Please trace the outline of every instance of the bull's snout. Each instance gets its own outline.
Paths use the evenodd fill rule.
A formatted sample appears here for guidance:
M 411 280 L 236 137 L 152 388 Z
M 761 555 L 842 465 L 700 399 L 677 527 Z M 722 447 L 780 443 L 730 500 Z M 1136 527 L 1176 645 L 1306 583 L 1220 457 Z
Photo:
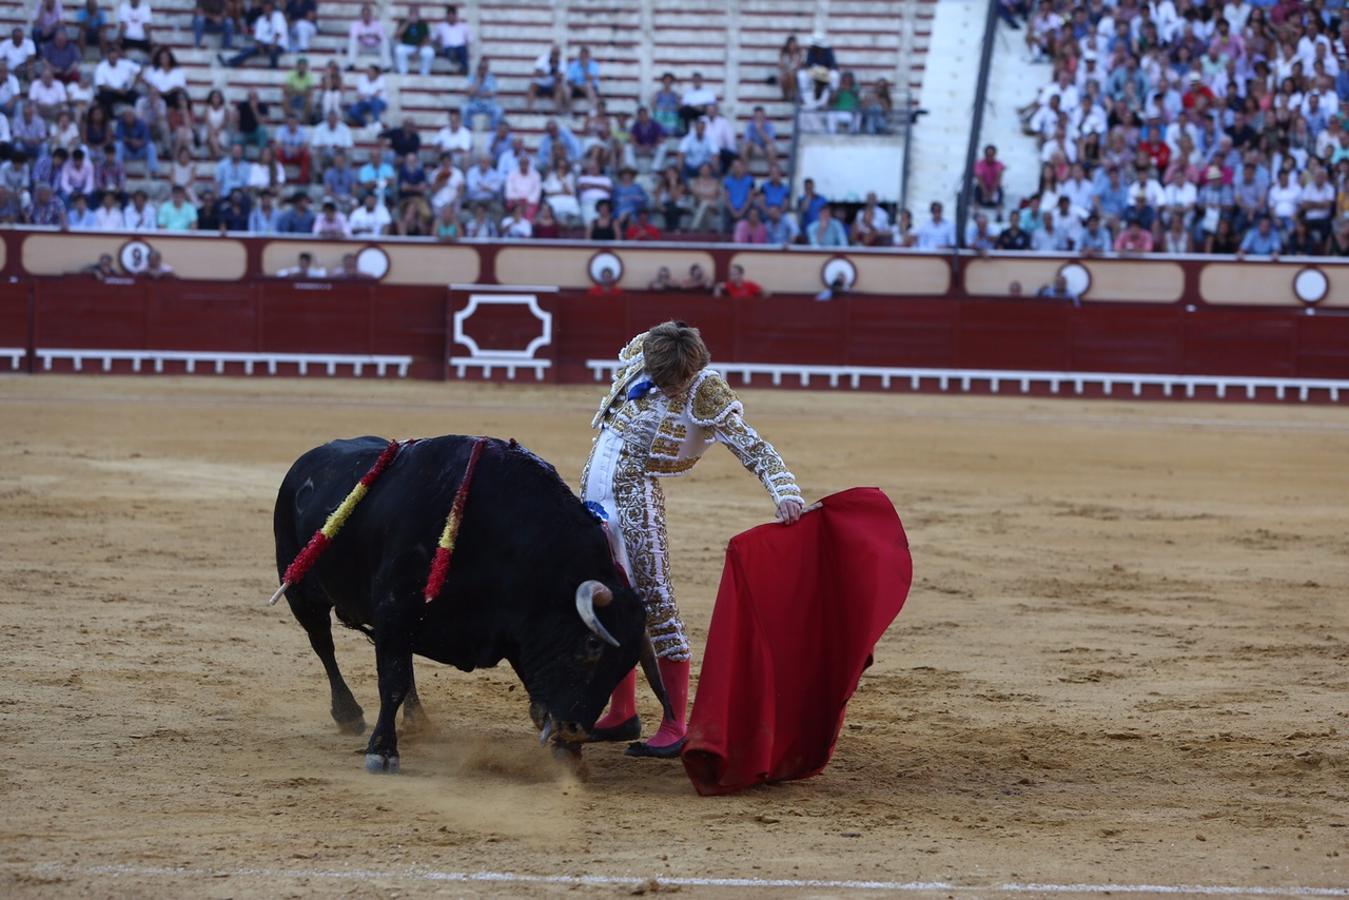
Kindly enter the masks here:
M 550 739 L 557 743 L 578 745 L 586 742 L 589 736 L 587 729 L 574 722 L 558 722 L 551 713 L 545 710 L 541 704 L 533 703 L 531 707 L 531 717 L 539 731 L 539 741 L 542 746 L 548 744 Z

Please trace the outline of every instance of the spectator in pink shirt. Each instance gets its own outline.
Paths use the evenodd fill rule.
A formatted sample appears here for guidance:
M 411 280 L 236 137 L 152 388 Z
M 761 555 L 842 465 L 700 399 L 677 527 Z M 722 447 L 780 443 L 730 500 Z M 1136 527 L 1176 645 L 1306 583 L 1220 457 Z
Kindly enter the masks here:
M 349 31 L 347 65 L 348 71 L 356 68 L 357 55 L 373 55 L 378 58 L 380 66 L 385 69 L 390 68 L 390 45 L 388 36 L 383 24 L 374 18 L 372 5 L 368 3 L 362 5 L 359 18 L 350 24 Z
M 768 231 L 766 226 L 762 221 L 758 206 L 751 206 L 745 216 L 736 224 L 733 235 L 734 242 L 741 244 L 768 244 Z
M 1151 234 L 1143 228 L 1140 221 L 1134 218 L 1125 230 L 1121 232 L 1115 242 L 1115 251 L 1123 253 L 1147 253 L 1153 251 L 1153 240 Z
M 1006 167 L 997 157 L 997 150 L 995 145 L 990 144 L 985 147 L 983 156 L 974 166 L 975 183 L 974 188 L 976 204 L 987 208 L 1001 208 L 1003 201 L 1002 177 Z
M 511 207 L 516 200 L 524 203 L 524 217 L 532 222 L 538 207 L 542 193 L 542 181 L 540 175 L 533 167 L 528 156 L 521 156 L 518 160 L 518 168 L 510 173 L 506 179 L 504 196 L 507 208 Z

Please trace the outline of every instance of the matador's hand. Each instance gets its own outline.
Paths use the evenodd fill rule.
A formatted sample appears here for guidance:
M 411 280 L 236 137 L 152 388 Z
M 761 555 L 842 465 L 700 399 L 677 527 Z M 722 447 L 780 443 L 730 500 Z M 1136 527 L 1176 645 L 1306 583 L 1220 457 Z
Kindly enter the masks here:
M 803 510 L 803 505 L 799 500 L 793 499 L 784 499 L 778 504 L 777 511 L 777 519 L 784 524 L 793 524 L 800 520 Z

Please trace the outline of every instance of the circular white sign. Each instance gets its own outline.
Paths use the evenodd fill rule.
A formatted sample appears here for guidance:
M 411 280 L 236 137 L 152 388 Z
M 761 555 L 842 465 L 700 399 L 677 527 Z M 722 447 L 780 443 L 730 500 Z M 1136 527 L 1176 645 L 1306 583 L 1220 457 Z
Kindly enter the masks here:
M 603 282 L 602 274 L 605 269 L 612 270 L 614 282 L 621 280 L 624 271 L 622 261 L 615 253 L 605 251 L 595 254 L 591 259 L 588 266 L 588 274 L 593 283 L 599 284 Z
M 123 270 L 128 273 L 135 274 L 145 271 L 148 265 L 148 258 L 152 248 L 146 242 L 139 240 L 132 240 L 123 245 L 120 252 L 120 263 Z
M 389 269 L 389 259 L 385 251 L 377 247 L 367 247 L 360 251 L 357 257 L 357 269 L 362 273 L 376 280 L 381 279 L 386 275 Z
M 1304 268 L 1296 274 L 1293 285 L 1296 296 L 1305 303 L 1312 304 L 1322 301 L 1328 292 L 1328 279 L 1324 272 L 1316 268 Z
M 829 260 L 823 267 L 821 271 L 822 284 L 826 287 L 831 287 L 841 275 L 843 281 L 843 287 L 851 289 L 855 283 L 857 274 L 854 264 L 848 259 L 840 257 Z
M 1081 263 L 1069 263 L 1064 265 L 1059 269 L 1058 274 L 1064 277 L 1068 290 L 1074 295 L 1081 298 L 1091 286 L 1091 278 L 1090 273 Z

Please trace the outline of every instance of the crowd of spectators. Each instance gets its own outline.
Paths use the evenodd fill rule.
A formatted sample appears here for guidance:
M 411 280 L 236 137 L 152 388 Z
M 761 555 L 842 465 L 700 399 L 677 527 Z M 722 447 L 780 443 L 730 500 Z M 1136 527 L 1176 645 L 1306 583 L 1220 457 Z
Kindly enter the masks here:
M 346 27 L 346 52 L 312 69 L 306 54 L 321 26 L 314 0 L 196 0 L 191 37 L 198 47 L 218 39 L 220 66 L 268 65 L 285 71 L 278 104 L 253 89 L 198 90 L 190 86 L 147 0 L 121 0 L 113 10 L 89 0 L 71 16 L 60 0 L 40 0 L 30 30 L 16 28 L 0 49 L 0 222 L 86 230 L 212 230 L 348 238 L 398 234 L 449 240 L 490 237 L 655 240 L 670 234 L 716 234 L 747 244 L 936 246 L 902 214 L 896 222 L 874 196 L 843 209 L 817 194 L 810 179 L 795 199 L 782 166 L 776 130 L 761 105 L 737 123 L 722 111 L 716 91 L 696 71 L 686 84 L 665 72 L 633 116 L 608 110 L 603 68 L 584 46 L 540 54 L 529 82 L 525 106 L 549 105 L 545 130 L 532 147 L 513 128 L 500 101 L 491 59 L 473 48 L 473 34 L 452 5 L 426 15 L 416 5 L 391 29 L 368 3 Z M 883 133 L 890 123 L 889 87 L 882 78 L 862 101 L 851 73 L 841 72 L 822 33 L 801 53 L 793 37 L 782 50 L 779 71 L 783 95 L 819 117 L 820 128 Z M 391 121 L 389 73 L 428 72 L 438 57 L 468 78 L 448 100 L 444 124 L 433 132 L 408 115 Z M 767 175 L 756 178 L 749 169 L 757 160 Z
M 974 202 L 986 211 L 970 223 L 964 242 L 970 247 L 1100 253 L 1231 253 L 1263 257 L 1281 254 L 1349 256 L 1349 122 L 1343 104 L 1349 97 L 1349 20 L 1343 0 L 999 0 L 999 12 L 1008 28 L 1022 30 L 1031 65 L 1047 69 L 1043 85 L 1021 112 L 1024 129 L 1038 141 L 1041 170 L 1036 193 L 1021 201 L 1003 195 L 1004 166 L 991 146 L 974 172 Z

